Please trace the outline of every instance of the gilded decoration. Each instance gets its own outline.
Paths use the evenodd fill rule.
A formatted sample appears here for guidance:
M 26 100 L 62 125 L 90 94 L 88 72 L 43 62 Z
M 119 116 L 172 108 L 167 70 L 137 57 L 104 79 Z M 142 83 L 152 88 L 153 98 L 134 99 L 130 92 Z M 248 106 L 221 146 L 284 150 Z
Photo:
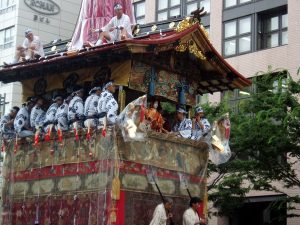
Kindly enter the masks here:
M 183 52 L 187 51 L 187 50 L 197 58 L 201 60 L 206 60 L 206 58 L 202 52 L 193 40 L 189 40 L 188 42 L 180 42 L 178 46 L 176 46 L 175 50 L 179 52 Z
M 184 20 L 180 21 L 175 29 L 176 32 L 181 32 L 189 28 L 198 22 L 194 21 L 192 17 L 186 17 Z
M 163 70 L 156 71 L 156 75 L 154 80 L 155 84 L 154 94 L 157 96 L 161 96 L 166 98 L 172 101 L 178 101 L 178 91 L 177 86 L 181 81 L 181 75 L 169 71 Z M 145 63 L 134 61 L 132 66 L 131 75 L 129 83 L 129 87 L 132 89 L 147 93 L 149 88 L 149 84 L 151 76 L 151 67 Z M 195 92 L 185 92 L 185 98 L 188 105 L 195 105 Z M 187 84 L 192 89 L 196 90 L 197 82 L 192 82 Z

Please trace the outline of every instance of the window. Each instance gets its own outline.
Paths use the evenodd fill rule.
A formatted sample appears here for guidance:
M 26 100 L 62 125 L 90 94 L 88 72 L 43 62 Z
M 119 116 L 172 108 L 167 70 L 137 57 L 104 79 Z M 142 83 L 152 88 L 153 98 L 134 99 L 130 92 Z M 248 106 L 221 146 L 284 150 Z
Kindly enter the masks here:
M 251 52 L 252 48 L 251 46 L 252 44 L 252 16 L 247 16 L 249 17 L 245 17 L 230 21 L 224 22 L 224 39 L 223 52 L 224 56 L 231 56 L 244 53 Z
M 206 12 L 210 13 L 210 0 L 155 0 L 157 1 L 156 8 L 156 17 L 157 21 L 161 21 L 169 19 L 169 18 L 173 18 L 181 16 L 190 15 L 192 11 L 196 10 L 198 8 L 204 7 Z
M 15 35 L 15 29 L 14 27 L 10 27 L 3 30 L 0 30 L 0 49 L 4 49 L 11 48 L 13 45 L 13 43 Z
M 14 10 L 16 9 L 16 1 L 14 0 L 0 0 L 0 15 Z
M 9 7 L 13 5 L 15 5 L 15 0 L 0 0 L 0 9 L 3 9 Z
M 264 49 L 271 48 L 283 45 L 288 44 L 288 17 L 286 9 L 285 9 L 278 12 L 278 11 L 274 13 L 264 13 L 259 15 L 258 34 L 258 49 Z
M 134 7 L 135 13 L 136 23 L 139 24 L 145 24 L 145 1 L 141 1 L 134 3 Z
M 224 0 L 224 8 L 234 7 L 235 6 L 247 3 L 252 2 L 252 0 Z
M 186 7 L 185 11 L 185 15 L 190 15 L 192 11 L 197 10 L 195 9 L 200 8 L 204 7 L 204 10 L 208 13 L 210 13 L 210 0 L 200 0 L 202 1 L 196 0 L 186 0 L 185 9 Z

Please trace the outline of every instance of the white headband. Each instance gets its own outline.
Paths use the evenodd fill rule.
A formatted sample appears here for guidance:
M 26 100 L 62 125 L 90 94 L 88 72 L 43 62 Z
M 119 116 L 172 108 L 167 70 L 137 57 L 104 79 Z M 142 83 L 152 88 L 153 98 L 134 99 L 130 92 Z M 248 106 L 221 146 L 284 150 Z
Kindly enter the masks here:
M 123 8 L 121 4 L 117 3 L 119 4 L 117 4 L 114 6 L 114 10 L 118 10 Z

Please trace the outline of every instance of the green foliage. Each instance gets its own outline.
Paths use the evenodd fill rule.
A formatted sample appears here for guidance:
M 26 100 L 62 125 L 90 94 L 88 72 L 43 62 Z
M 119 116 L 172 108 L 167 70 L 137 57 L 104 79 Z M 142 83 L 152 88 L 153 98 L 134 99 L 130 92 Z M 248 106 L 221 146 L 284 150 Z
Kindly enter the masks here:
M 286 195 L 285 199 L 277 202 L 273 207 L 293 209 L 293 203 L 299 202 L 300 195 L 289 196 L 285 191 L 289 188 L 300 188 L 300 182 L 298 174 L 300 174 L 299 168 L 295 167 L 295 163 L 300 160 L 300 105 L 299 101 L 300 87 L 300 81 L 293 80 L 287 71 L 277 72 L 275 77 L 273 70 L 263 74 L 257 74 L 254 84 L 256 88 L 256 92 L 251 94 L 250 98 L 239 105 L 239 113 L 231 112 L 231 137 L 230 144 L 233 155 L 232 159 L 225 164 L 219 166 L 209 165 L 209 175 L 213 182 L 208 186 L 209 194 L 209 200 L 213 201 L 215 207 L 219 208 L 219 214 L 231 215 L 232 211 L 243 204 L 246 194 L 251 190 L 260 190 L 277 192 Z M 229 111 L 228 101 L 225 99 L 218 105 L 206 105 L 205 108 L 207 116 L 211 122 L 219 116 Z M 274 181 L 280 184 L 281 185 L 274 185 Z M 289 214 L 289 216 L 297 216 L 294 214 Z

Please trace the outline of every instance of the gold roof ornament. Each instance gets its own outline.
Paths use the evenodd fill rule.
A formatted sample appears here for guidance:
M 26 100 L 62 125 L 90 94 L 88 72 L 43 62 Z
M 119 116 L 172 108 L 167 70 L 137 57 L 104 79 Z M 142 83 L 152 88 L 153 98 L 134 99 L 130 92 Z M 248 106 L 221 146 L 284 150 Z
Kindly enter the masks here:
M 186 17 L 184 20 L 180 21 L 175 29 L 176 32 L 180 32 L 187 29 L 196 23 L 191 19 L 193 18 L 189 17 Z
M 187 50 L 197 58 L 201 60 L 206 60 L 206 58 L 205 56 L 193 40 L 189 40 L 189 41 L 184 43 L 180 42 L 178 46 L 174 49 L 179 52 L 183 52 L 187 51 Z
M 205 15 L 208 12 L 204 11 L 204 7 L 200 8 L 202 9 L 199 8 L 191 12 L 192 17 L 186 17 L 185 19 L 178 23 L 178 24 L 175 30 L 178 32 L 180 32 L 192 26 L 197 23 L 200 23 L 201 21 L 201 17 Z
M 156 31 L 157 27 L 155 24 L 151 27 L 151 31 L 153 32 Z

